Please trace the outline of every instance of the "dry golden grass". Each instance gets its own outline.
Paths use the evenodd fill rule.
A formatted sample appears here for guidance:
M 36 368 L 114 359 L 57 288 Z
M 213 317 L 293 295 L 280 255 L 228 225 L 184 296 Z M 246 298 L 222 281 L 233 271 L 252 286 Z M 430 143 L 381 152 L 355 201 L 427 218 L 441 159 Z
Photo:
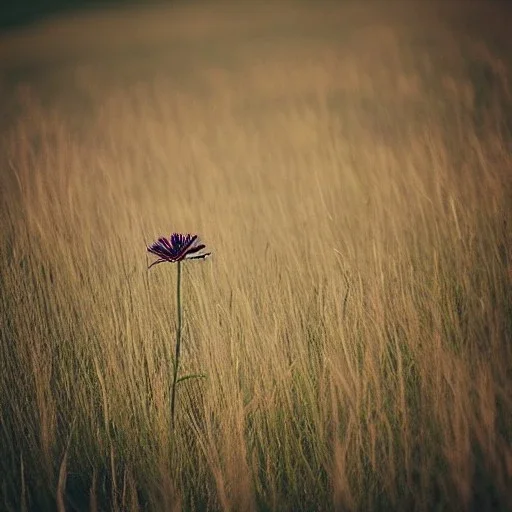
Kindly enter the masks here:
M 0 359 L 0 508 L 12 510 L 475 510 L 512 508 L 512 238 L 512 188 L 510 63 L 494 44 L 461 31 L 454 8 L 437 13 L 424 4 L 378 8 L 377 4 L 314 7 L 298 3 L 242 17 L 242 10 L 169 9 L 119 20 L 114 16 L 50 23 L 0 41 L 5 104 L 0 143 L 1 182 Z M 145 244 L 170 231 L 198 231 L 214 254 L 210 261 L 186 263 L 183 285 L 185 313 L 183 372 L 206 372 L 208 380 L 183 382 L 178 392 L 177 430 L 170 430 L 169 400 L 175 324 L 175 267 L 161 264 L 148 272 Z M 492 16 L 492 9 L 474 4 L 466 16 Z M 95 39 L 88 31 L 98 25 L 103 29 Z M 75 46 L 61 45 L 72 32 Z M 115 37 L 107 35 L 116 22 L 120 27 Z

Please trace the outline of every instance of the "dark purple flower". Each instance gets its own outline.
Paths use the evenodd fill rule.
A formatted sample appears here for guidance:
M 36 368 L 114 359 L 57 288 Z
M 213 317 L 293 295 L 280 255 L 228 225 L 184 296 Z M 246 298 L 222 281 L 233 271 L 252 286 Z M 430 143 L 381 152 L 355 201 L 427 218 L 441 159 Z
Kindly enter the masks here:
M 212 253 L 200 252 L 206 247 L 200 240 L 197 235 L 174 233 L 169 238 L 161 237 L 151 245 L 147 247 L 147 251 L 159 257 L 159 259 L 152 263 L 149 268 L 158 263 L 167 262 L 175 263 L 187 259 L 205 259 Z

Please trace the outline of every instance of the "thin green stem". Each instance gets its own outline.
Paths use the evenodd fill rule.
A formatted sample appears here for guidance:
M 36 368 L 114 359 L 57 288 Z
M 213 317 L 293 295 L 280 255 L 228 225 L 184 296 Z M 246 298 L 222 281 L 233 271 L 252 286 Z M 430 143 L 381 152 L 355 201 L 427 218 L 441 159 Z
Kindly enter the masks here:
M 176 340 L 175 355 L 173 367 L 173 379 L 171 395 L 171 415 L 172 425 L 174 428 L 175 414 L 175 404 L 176 388 L 178 375 L 182 329 L 182 318 L 181 295 L 181 261 L 177 261 L 177 329 Z

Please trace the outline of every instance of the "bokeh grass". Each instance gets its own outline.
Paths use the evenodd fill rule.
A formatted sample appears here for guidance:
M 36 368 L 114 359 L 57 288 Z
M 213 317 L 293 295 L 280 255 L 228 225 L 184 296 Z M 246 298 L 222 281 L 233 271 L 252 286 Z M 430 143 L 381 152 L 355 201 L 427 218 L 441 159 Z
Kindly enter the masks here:
M 4 74 L 0 85 L 5 103 L 1 140 L 0 351 L 0 508 L 11 510 L 385 510 L 506 510 L 512 508 L 512 250 L 511 63 L 499 45 L 499 22 L 487 39 L 462 20 L 455 6 L 371 4 L 293 4 L 255 10 L 170 7 L 118 19 L 114 13 L 52 22 L 0 43 Z M 175 432 L 170 430 L 170 389 L 175 318 L 175 271 L 162 265 L 148 273 L 145 243 L 172 231 L 197 231 L 215 254 L 210 260 L 184 267 L 184 373 L 206 372 L 208 380 L 182 382 Z M 472 3 L 463 16 L 493 20 L 491 7 Z M 72 32 L 74 45 L 61 43 Z

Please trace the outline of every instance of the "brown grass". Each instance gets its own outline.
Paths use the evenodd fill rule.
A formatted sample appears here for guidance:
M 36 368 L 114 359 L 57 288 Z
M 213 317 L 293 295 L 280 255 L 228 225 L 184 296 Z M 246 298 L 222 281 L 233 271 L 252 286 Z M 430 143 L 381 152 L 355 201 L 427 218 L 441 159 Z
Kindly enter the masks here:
M 98 19 L 92 15 L 72 21 L 58 20 L 0 40 L 5 105 L 1 139 L 0 354 L 0 508 L 79 510 L 505 510 L 512 507 L 512 259 L 512 190 L 510 62 L 500 48 L 497 28 L 491 43 L 464 30 L 455 7 L 428 8 L 427 3 L 380 6 L 292 4 L 257 10 L 245 18 L 241 9 L 172 8 Z M 169 398 L 175 323 L 175 268 L 165 264 L 146 272 L 145 243 L 172 231 L 198 231 L 214 253 L 212 260 L 185 264 L 183 372 L 206 372 L 208 380 L 184 382 L 178 391 L 177 430 L 170 430 Z M 492 18 L 492 7 L 474 4 L 466 16 Z M 95 38 L 90 27 L 103 27 Z

